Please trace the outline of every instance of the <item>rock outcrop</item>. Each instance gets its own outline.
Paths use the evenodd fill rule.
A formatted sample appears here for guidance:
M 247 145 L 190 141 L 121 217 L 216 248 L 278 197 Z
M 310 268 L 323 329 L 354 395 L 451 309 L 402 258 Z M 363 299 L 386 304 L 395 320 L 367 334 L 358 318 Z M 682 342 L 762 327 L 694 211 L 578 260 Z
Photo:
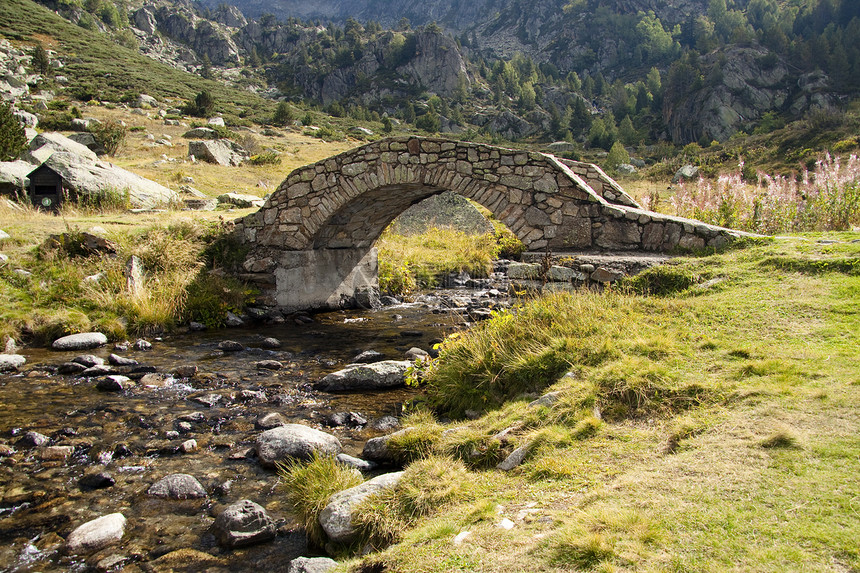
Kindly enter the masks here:
M 352 523 L 353 511 L 361 502 L 370 496 L 396 486 L 402 477 L 403 472 L 395 472 L 378 476 L 359 485 L 332 495 L 329 502 L 320 514 L 319 521 L 329 540 L 336 543 L 348 544 L 354 540 L 357 531 Z

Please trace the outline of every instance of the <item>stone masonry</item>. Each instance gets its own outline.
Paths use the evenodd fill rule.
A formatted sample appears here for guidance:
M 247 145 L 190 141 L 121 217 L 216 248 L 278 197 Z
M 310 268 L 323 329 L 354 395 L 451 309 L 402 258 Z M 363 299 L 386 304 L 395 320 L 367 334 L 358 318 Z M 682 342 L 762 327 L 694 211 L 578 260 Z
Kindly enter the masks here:
M 257 282 L 278 306 L 295 309 L 345 306 L 358 290 L 375 287 L 376 265 L 374 242 L 393 219 L 413 204 L 441 191 L 450 190 L 484 205 L 522 240 L 529 251 L 583 251 L 587 250 L 658 251 L 722 247 L 742 233 L 692 220 L 645 211 L 595 165 L 561 159 L 552 155 L 442 139 L 405 136 L 377 141 L 293 171 L 258 211 L 236 222 L 236 233 L 250 249 L 244 265 L 247 279 Z M 320 272 L 338 275 L 322 279 Z M 341 264 L 351 268 L 334 269 Z

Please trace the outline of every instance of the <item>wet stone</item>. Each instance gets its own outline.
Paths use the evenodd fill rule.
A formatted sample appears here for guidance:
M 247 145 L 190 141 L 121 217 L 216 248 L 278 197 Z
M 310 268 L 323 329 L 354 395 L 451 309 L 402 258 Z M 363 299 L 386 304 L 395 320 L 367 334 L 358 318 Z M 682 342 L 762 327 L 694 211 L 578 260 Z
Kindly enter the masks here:
M 230 548 L 249 546 L 274 539 L 275 535 L 275 524 L 264 508 L 252 501 L 245 499 L 229 506 L 219 514 L 215 521 L 213 529 L 216 537 L 221 545 Z
M 366 418 L 355 412 L 337 412 L 327 416 L 325 422 L 328 427 L 349 427 L 353 428 L 365 426 L 368 422 Z
M 245 346 L 238 342 L 230 340 L 226 340 L 221 342 L 217 346 L 217 348 L 225 352 L 239 352 L 245 350 Z
M 103 489 L 115 485 L 115 480 L 111 474 L 107 472 L 96 472 L 94 473 L 88 473 L 81 477 L 78 483 L 81 488 L 86 490 Z
M 112 365 L 117 366 L 135 366 L 139 365 L 139 362 L 133 359 L 121 356 L 111 353 L 107 361 Z
M 126 519 L 121 513 L 113 513 L 88 522 L 80 526 L 70 533 L 66 541 L 66 548 L 68 552 L 73 554 L 94 552 L 121 540 L 125 532 Z
M 192 378 L 197 374 L 199 370 L 196 365 L 183 365 L 175 368 L 174 373 L 177 377 L 182 378 Z
M 69 362 L 62 364 L 58 367 L 57 372 L 64 375 L 73 375 L 78 374 L 82 372 L 88 368 L 81 364 L 74 362 Z
M 221 402 L 222 396 L 215 394 L 204 394 L 206 395 L 197 396 L 190 398 L 192 402 L 193 401 L 203 405 L 210 408 Z
M 340 464 L 348 468 L 356 469 L 362 472 L 372 471 L 378 467 L 375 463 L 351 456 L 344 453 L 336 455 L 336 461 Z
M 258 429 L 266 430 L 285 425 L 287 422 L 280 413 L 273 412 L 265 415 L 257 419 L 255 426 Z
M 155 483 L 147 490 L 147 494 L 152 497 L 175 499 L 179 500 L 186 499 L 203 498 L 207 496 L 206 491 L 197 479 L 190 475 L 177 473 L 166 476 Z
M 378 362 L 384 360 L 385 358 L 384 354 L 373 350 L 369 350 L 360 353 L 351 359 L 350 363 L 365 363 L 363 364 Z
M 96 365 L 85 369 L 79 373 L 79 377 L 93 377 L 102 376 L 112 373 L 112 368 L 108 365 Z
M 263 339 L 260 343 L 260 347 L 266 349 L 279 349 L 282 345 L 281 341 L 276 338 L 268 337 Z
M 46 446 L 50 441 L 50 437 L 35 431 L 27 431 L 16 444 L 20 447 L 26 447 L 28 448 Z
M 119 375 L 110 375 L 98 380 L 96 387 L 98 390 L 110 392 L 122 392 L 128 387 L 131 382 L 131 379 L 125 376 Z
M 152 349 L 152 344 L 144 339 L 138 339 L 132 346 L 133 349 L 139 351 L 148 351 Z
M 274 360 L 265 360 L 254 363 L 255 367 L 259 370 L 279 370 L 283 368 L 283 364 L 281 362 Z
M 242 402 L 266 402 L 267 398 L 265 392 L 261 390 L 251 390 L 245 389 L 236 394 L 236 400 Z
M 94 355 L 79 355 L 72 359 L 72 363 L 73 362 L 83 365 L 88 368 L 96 366 L 100 366 L 105 364 L 105 360 L 101 358 Z
M 59 338 L 53 342 L 52 347 L 55 350 L 83 350 L 97 348 L 107 343 L 107 338 L 104 334 L 96 332 L 90 332 L 71 335 Z

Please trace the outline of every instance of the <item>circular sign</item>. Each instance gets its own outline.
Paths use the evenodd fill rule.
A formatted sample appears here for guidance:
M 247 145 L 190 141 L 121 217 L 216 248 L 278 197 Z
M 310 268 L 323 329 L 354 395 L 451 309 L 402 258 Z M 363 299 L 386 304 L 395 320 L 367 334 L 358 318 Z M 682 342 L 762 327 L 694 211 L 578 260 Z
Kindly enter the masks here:
M 53 203 L 52 199 L 48 197 L 44 197 L 41 201 L 41 205 L 45 207 L 50 207 Z

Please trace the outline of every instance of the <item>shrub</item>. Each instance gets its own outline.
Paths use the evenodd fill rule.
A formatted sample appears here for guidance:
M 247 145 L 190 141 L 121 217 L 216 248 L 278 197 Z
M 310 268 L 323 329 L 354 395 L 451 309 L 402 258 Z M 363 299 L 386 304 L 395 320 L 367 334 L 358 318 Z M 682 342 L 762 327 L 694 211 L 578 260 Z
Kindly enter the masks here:
M 279 153 L 273 150 L 269 150 L 259 154 L 253 155 L 249 158 L 249 162 L 253 165 L 279 165 L 282 160 Z
M 108 155 L 115 155 L 125 140 L 129 129 L 121 123 L 113 120 L 108 120 L 96 126 L 91 130 L 93 135 L 96 140 L 105 150 Z
M 215 101 L 210 91 L 204 89 L 196 95 L 194 101 L 187 104 L 184 109 L 184 112 L 190 115 L 201 117 L 209 117 L 215 112 Z

